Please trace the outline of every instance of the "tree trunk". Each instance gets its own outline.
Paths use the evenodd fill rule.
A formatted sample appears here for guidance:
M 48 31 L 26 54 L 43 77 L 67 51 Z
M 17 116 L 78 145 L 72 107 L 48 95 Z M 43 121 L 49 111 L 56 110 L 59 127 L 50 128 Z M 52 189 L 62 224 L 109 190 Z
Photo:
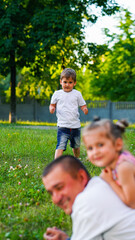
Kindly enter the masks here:
M 10 60 L 11 76 L 10 82 L 11 90 L 11 95 L 10 106 L 9 121 L 11 123 L 16 123 L 16 71 L 15 56 L 15 52 L 13 49 L 10 53 Z

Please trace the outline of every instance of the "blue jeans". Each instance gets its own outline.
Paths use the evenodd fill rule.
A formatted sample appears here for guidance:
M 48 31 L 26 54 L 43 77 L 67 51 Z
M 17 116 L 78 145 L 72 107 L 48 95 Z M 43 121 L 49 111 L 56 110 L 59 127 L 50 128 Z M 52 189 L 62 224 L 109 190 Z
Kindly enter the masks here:
M 81 128 L 71 129 L 70 128 L 58 127 L 57 136 L 57 144 L 56 149 L 62 149 L 64 152 L 66 149 L 68 140 L 70 140 L 70 144 L 71 148 L 79 148 L 80 146 L 80 140 Z

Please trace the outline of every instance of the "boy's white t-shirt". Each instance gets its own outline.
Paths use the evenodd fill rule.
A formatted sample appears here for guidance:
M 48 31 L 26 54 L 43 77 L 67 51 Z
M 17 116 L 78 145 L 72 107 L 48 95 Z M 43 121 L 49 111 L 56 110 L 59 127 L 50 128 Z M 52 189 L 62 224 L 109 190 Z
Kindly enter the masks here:
M 80 128 L 79 110 L 77 109 L 81 106 L 86 105 L 86 103 L 82 96 L 81 92 L 78 91 L 74 89 L 73 90 L 69 92 L 65 92 L 61 89 L 62 90 L 55 91 L 51 99 L 51 104 L 56 104 L 56 110 L 57 122 L 57 126 L 61 127 L 72 128 Z

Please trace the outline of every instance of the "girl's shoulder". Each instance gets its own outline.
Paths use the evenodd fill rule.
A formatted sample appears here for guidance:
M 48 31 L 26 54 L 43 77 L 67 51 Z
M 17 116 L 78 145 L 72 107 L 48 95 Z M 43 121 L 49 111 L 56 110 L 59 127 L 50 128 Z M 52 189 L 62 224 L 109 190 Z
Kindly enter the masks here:
M 122 163 L 125 162 L 129 162 L 135 165 L 135 155 L 134 157 L 131 153 L 127 151 L 123 151 L 120 155 L 117 162 L 117 166 Z

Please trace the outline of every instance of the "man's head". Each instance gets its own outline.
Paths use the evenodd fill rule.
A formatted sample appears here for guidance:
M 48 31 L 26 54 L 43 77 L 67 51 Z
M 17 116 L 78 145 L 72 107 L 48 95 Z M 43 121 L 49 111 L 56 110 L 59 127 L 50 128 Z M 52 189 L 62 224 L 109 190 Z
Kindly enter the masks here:
M 51 162 L 44 170 L 42 179 L 45 187 L 47 191 L 51 194 L 52 200 L 55 204 L 64 210 L 66 214 L 71 214 L 72 210 L 72 206 L 76 197 L 79 193 L 83 191 L 88 182 L 90 178 L 90 177 L 88 172 L 84 166 L 78 159 L 73 156 L 68 155 L 64 155 L 60 157 Z

